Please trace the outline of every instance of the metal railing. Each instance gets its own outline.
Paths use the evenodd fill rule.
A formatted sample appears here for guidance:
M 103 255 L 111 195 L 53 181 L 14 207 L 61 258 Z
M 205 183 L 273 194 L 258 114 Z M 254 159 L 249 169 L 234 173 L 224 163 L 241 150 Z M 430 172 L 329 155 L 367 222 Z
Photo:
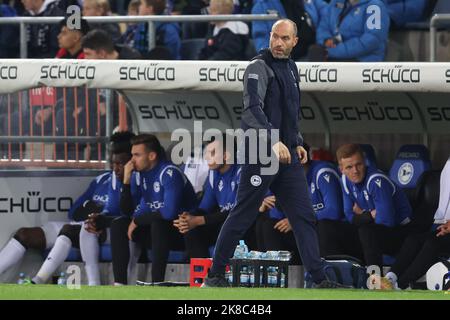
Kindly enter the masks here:
M 450 29 L 450 14 L 436 14 L 431 18 L 430 23 L 430 62 L 436 62 L 437 40 L 436 41 L 437 35 L 437 31 L 438 27 L 445 27 L 446 29 Z M 443 22 L 447 22 L 444 25 Z
M 152 49 L 155 45 L 156 34 L 155 23 L 158 22 L 202 22 L 225 21 L 270 21 L 279 19 L 279 15 L 275 14 L 258 14 L 254 15 L 242 14 L 238 14 L 234 15 L 187 15 L 165 16 L 126 16 L 82 17 L 90 23 L 116 23 L 143 22 L 147 22 L 149 26 L 148 39 L 149 49 Z M 20 58 L 27 58 L 26 24 L 56 24 L 65 18 L 63 17 L 7 17 L 5 18 L 0 18 L 0 24 L 20 24 Z

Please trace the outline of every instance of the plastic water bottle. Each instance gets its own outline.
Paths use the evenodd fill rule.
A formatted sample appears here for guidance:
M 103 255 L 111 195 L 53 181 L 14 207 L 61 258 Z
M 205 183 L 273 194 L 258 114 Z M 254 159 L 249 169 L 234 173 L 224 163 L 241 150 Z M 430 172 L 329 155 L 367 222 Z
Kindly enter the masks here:
M 59 278 L 58 276 L 57 284 L 61 286 L 65 286 L 66 284 L 66 277 L 64 272 L 61 272 Z
M 240 273 L 240 285 L 244 287 L 246 287 L 250 285 L 250 276 L 249 271 L 247 266 L 243 266 Z
M 282 261 L 290 261 L 291 257 L 291 252 L 287 251 L 279 251 L 278 254 L 279 260 Z
M 266 284 L 270 287 L 276 287 L 277 285 L 277 271 L 276 267 L 268 267 L 268 273 L 267 278 L 268 284 Z
M 18 278 L 17 284 L 21 285 L 25 283 L 25 275 L 24 273 L 20 273 L 19 276 L 19 280 Z
M 238 259 L 242 259 L 247 258 L 248 248 L 244 240 L 240 240 L 238 245 L 236 247 L 233 258 Z
M 233 274 L 231 266 L 230 269 L 226 271 L 225 276 L 226 279 L 230 285 L 233 283 Z

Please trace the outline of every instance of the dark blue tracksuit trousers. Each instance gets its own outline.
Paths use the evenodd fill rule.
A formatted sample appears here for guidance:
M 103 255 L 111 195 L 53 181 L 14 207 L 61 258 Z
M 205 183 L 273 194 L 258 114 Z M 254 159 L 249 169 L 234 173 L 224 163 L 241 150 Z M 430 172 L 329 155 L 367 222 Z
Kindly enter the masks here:
M 305 269 L 311 273 L 315 282 L 319 283 L 325 279 L 323 262 L 320 257 L 316 227 L 316 218 L 311 202 L 303 167 L 298 161 L 298 157 L 295 155 L 296 161 L 286 165 L 281 163 L 277 174 L 264 176 L 260 174 L 261 167 L 257 165 L 246 164 L 242 168 L 236 203 L 223 225 L 217 240 L 211 272 L 221 274 L 225 273 L 225 268 L 233 254 L 236 246 L 246 231 L 253 223 L 259 214 L 258 210 L 269 188 L 275 194 L 277 203 L 285 214 L 292 226 L 300 256 L 303 262 Z M 255 176 L 259 176 L 261 180 Z

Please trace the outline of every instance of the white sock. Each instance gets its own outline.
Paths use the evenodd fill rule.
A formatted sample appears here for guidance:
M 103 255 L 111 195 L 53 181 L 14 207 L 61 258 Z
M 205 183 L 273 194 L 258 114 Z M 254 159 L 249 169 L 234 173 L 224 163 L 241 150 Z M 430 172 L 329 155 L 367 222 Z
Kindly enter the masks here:
M 60 265 L 62 264 L 69 254 L 72 244 L 71 240 L 67 236 L 61 235 L 57 237 L 54 245 L 40 269 L 37 274 L 32 280 L 37 284 L 46 283 Z
M 392 272 L 388 272 L 385 277 L 393 284 L 394 288 L 396 287 L 398 278 L 396 274 Z
M 85 230 L 83 225 L 81 229 L 80 236 L 80 246 L 81 254 L 82 258 L 85 263 L 85 268 L 87 275 L 88 282 L 89 286 L 101 285 L 100 277 L 99 264 L 99 252 L 100 248 L 97 235 L 96 235 Z
M 134 242 L 133 241 L 129 241 L 130 254 L 130 258 L 127 271 L 127 278 L 130 285 L 132 285 L 136 283 L 131 283 L 132 280 L 137 277 L 135 275 L 137 263 L 141 253 L 141 247 Z
M 5 245 L 5 246 L 0 252 L 0 275 L 12 266 L 19 262 L 25 253 L 26 249 L 20 242 L 13 238 Z

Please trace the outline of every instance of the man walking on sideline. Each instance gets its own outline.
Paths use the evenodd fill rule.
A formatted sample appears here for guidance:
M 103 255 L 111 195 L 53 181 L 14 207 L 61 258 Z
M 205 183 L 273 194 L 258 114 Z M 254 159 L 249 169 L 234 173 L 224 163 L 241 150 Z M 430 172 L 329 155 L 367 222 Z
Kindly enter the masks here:
M 243 113 L 241 126 L 244 131 L 263 130 L 267 133 L 267 144 L 274 152 L 280 164 L 279 169 L 275 174 L 262 175 L 261 172 L 264 167 L 262 158 L 258 158 L 257 164 L 250 164 L 248 160 L 249 154 L 246 149 L 246 161 L 242 168 L 237 197 L 237 202 L 227 218 L 220 232 L 217 242 L 212 266 L 203 287 L 225 287 L 230 286 L 224 277 L 225 269 L 238 241 L 257 218 L 259 208 L 269 188 L 276 196 L 282 210 L 286 215 L 293 229 L 300 255 L 306 270 L 311 273 L 317 288 L 333 288 L 339 285 L 326 279 L 324 271 L 324 263 L 320 258 L 317 234 L 315 225 L 316 219 L 307 188 L 307 183 L 302 165 L 307 161 L 306 150 L 302 147 L 303 139 L 299 134 L 297 122 L 299 117 L 300 95 L 297 67 L 289 55 L 298 41 L 295 23 L 287 19 L 281 19 L 274 24 L 270 36 L 270 49 L 261 51 L 260 55 L 254 58 L 247 68 L 244 77 Z M 279 130 L 279 141 L 270 141 L 272 130 Z

